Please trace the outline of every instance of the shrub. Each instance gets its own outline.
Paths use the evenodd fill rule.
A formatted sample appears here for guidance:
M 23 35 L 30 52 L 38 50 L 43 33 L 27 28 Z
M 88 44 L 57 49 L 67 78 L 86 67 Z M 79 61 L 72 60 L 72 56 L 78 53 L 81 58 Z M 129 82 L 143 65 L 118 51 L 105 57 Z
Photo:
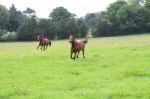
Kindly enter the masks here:
M 17 37 L 16 32 L 7 32 L 7 33 L 2 36 L 1 35 L 1 40 L 4 41 L 13 41 L 17 39 Z

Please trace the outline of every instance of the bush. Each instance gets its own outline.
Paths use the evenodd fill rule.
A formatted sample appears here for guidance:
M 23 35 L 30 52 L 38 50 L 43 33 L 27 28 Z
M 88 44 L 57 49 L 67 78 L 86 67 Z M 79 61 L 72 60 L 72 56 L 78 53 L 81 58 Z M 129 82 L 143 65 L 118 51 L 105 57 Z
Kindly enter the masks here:
M 2 36 L 1 35 L 1 40 L 4 41 L 13 41 L 17 39 L 17 37 L 16 32 L 7 32 L 7 33 Z
M 0 28 L 0 37 L 7 33 L 7 31 L 5 30 L 1 30 Z

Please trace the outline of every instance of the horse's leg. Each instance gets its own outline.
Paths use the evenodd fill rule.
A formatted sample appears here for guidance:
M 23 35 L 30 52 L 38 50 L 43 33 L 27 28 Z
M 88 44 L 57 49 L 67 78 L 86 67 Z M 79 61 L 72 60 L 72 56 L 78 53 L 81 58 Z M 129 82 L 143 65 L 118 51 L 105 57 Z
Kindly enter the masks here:
M 43 50 L 43 46 L 41 46 L 41 50 Z
M 46 46 L 45 44 L 43 50 L 45 51 L 46 50 Z
M 73 54 L 71 50 L 70 56 L 71 60 L 72 58 L 73 60 L 72 55 Z
M 40 46 L 39 44 L 37 47 L 37 51 Z
M 45 45 L 43 45 L 43 50 L 45 50 Z
M 74 61 L 76 57 L 76 51 L 74 54 L 74 59 L 73 57 Z
M 77 59 L 79 55 L 79 50 L 77 53 Z
M 41 49 L 42 51 L 42 47 L 41 45 Z
M 83 58 L 85 58 L 84 53 L 84 49 L 82 49 L 83 54 Z
M 47 49 L 48 45 L 47 43 L 45 50 Z

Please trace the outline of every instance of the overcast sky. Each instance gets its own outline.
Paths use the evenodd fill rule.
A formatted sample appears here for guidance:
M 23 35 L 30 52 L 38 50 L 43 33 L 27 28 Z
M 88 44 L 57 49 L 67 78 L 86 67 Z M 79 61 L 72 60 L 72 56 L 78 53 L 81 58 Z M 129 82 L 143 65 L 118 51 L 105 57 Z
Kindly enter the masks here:
M 14 4 L 17 9 L 22 11 L 26 9 L 28 7 L 36 11 L 36 15 L 39 17 L 44 18 L 48 18 L 50 13 L 54 8 L 62 6 L 67 9 L 68 9 L 68 11 L 77 15 L 77 17 L 79 17 L 83 16 L 87 13 L 89 13 L 103 11 L 107 8 L 109 4 L 114 2 L 117 0 L 0 0 L 0 4 L 4 5 L 5 6 L 9 9 L 12 4 Z

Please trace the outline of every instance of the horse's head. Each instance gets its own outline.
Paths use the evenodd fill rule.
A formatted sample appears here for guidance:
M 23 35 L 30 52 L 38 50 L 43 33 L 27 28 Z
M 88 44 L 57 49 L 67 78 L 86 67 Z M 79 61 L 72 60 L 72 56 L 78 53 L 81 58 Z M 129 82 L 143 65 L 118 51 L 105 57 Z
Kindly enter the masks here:
M 38 39 L 39 41 L 43 39 L 45 37 L 42 35 L 38 35 L 37 37 L 37 41 Z
M 73 36 L 72 33 L 69 37 L 69 42 L 71 43 L 75 41 L 75 36 Z

